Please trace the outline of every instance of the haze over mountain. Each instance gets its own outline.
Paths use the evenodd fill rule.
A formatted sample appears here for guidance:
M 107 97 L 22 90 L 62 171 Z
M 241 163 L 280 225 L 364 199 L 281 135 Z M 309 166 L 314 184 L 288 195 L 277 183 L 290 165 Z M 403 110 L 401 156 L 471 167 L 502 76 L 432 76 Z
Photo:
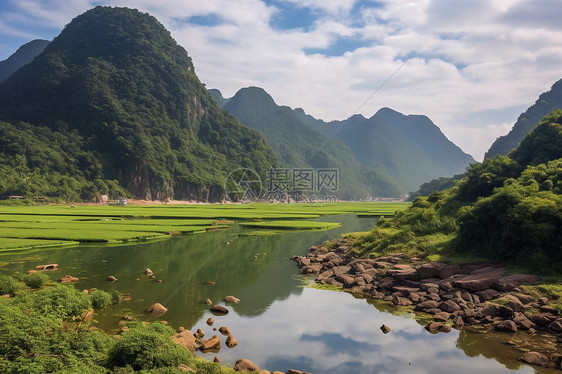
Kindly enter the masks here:
M 355 115 L 344 121 L 325 122 L 306 115 L 302 109 L 295 109 L 296 113 L 311 126 L 344 141 L 353 151 L 357 157 L 363 164 L 379 170 L 384 170 L 398 182 L 402 187 L 408 191 L 416 190 L 421 184 L 438 177 L 449 177 L 464 172 L 467 166 L 475 161 L 471 156 L 463 152 L 460 148 L 450 141 L 430 119 L 421 115 L 404 115 L 389 108 L 381 108 L 375 115 L 368 119 L 360 115 Z
M 520 115 L 510 132 L 506 135 L 497 138 L 486 153 L 484 158 L 492 158 L 498 155 L 506 155 L 512 150 L 518 146 L 522 140 L 530 131 L 534 129 L 541 119 L 551 112 L 553 109 L 562 108 L 562 78 L 552 86 L 550 90 L 540 95 L 536 102 Z
M 231 115 L 221 110 L 195 74 L 191 59 L 157 20 L 150 15 L 126 8 L 97 7 L 77 17 L 31 62 L 21 68 L 0 85 L 0 120 L 5 122 L 0 123 L 0 194 L 36 194 L 58 196 L 92 198 L 100 194 L 121 192 L 117 182 L 136 197 L 150 199 L 180 198 L 216 201 L 224 197 L 224 179 L 229 172 L 241 167 L 250 167 L 265 176 L 266 170 L 277 165 L 273 152 L 258 132 L 242 125 Z M 50 184 L 65 191 L 44 191 L 45 180 Z
M 18 50 L 5 60 L 0 62 L 0 83 L 4 81 L 12 74 L 20 68 L 33 60 L 38 55 L 39 55 L 50 42 L 46 40 L 37 39 L 29 42 L 21 46 Z
M 397 197 L 406 192 L 385 172 L 362 165 L 346 144 L 312 128 L 303 122 L 291 108 L 284 106 L 278 106 L 273 99 L 265 90 L 256 87 L 242 88 L 230 99 L 225 99 L 218 90 L 210 90 L 212 95 L 223 108 L 232 114 L 244 124 L 260 131 L 268 143 L 274 150 L 282 166 L 289 168 L 338 168 L 339 187 L 335 194 L 341 199 L 358 199 L 372 196 L 385 197 Z

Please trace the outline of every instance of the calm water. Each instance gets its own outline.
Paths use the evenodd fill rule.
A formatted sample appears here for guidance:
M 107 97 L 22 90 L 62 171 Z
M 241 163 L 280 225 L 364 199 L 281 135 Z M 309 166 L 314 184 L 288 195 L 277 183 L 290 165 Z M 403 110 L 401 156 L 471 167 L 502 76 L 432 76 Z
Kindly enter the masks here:
M 534 369 L 515 361 L 522 354 L 501 342 L 514 337 L 504 334 L 487 335 L 454 330 L 448 334 L 431 335 L 423 329 L 423 324 L 410 317 L 393 315 L 388 305 L 368 302 L 346 293 L 304 288 L 305 279 L 298 274 L 298 267 L 289 259 L 292 254 L 304 254 L 309 246 L 336 237 L 345 232 L 364 231 L 373 226 L 375 219 L 350 216 L 324 217 L 320 220 L 341 222 L 343 227 L 323 232 L 292 233 L 265 237 L 238 237 L 239 228 L 190 236 L 176 237 L 169 240 L 124 246 L 89 246 L 0 256 L 0 274 L 11 274 L 16 271 L 23 272 L 43 263 L 59 263 L 60 270 L 48 273 L 54 280 L 67 274 L 81 278 L 76 286 L 81 289 L 94 287 L 106 290 L 117 289 L 132 296 L 132 300 L 102 311 L 95 317 L 104 329 L 116 329 L 121 316 L 128 314 L 144 320 L 152 319 L 142 311 L 155 302 L 161 302 L 169 310 L 161 319 L 169 322 L 173 328 L 183 326 L 194 331 L 200 327 L 210 338 L 215 332 L 204 323 L 211 314 L 203 301 L 208 298 L 219 304 L 226 295 L 234 295 L 242 300 L 239 304 L 227 306 L 231 311 L 227 316 L 213 316 L 216 322 L 214 327 L 228 326 L 240 344 L 231 350 L 224 345 L 220 353 L 202 355 L 211 361 L 216 354 L 225 363 L 232 363 L 242 357 L 251 359 L 263 369 L 283 371 L 297 369 L 317 374 L 356 373 L 502 373 L 510 371 L 533 373 Z M 150 267 L 161 283 L 147 277 L 142 271 Z M 384 323 L 393 330 L 385 336 L 379 328 Z M 114 275 L 119 281 L 112 283 L 104 280 L 109 275 Z M 557 372 L 545 369 L 537 372 L 544 373 Z M 215 282 L 214 286 L 206 285 L 207 280 Z

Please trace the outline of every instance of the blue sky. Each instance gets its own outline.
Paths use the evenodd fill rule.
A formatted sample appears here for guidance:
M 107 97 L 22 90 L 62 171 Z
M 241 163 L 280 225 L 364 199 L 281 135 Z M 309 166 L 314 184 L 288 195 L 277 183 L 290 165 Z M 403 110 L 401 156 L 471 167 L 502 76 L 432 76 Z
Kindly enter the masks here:
M 447 136 L 464 150 L 479 159 L 497 136 L 507 133 L 521 112 L 529 106 L 562 75 L 562 8 L 558 0 L 415 0 L 175 0 L 1 0 L 0 5 L 0 60 L 5 59 L 21 45 L 33 39 L 53 39 L 72 18 L 97 5 L 126 6 L 148 12 L 160 20 L 192 57 L 199 77 L 209 87 L 220 89 L 226 97 L 232 96 L 238 89 L 252 85 L 262 87 L 271 94 L 278 104 L 302 108 L 311 115 L 326 120 L 339 120 L 351 116 L 388 78 L 392 77 L 358 112 L 369 118 L 381 107 L 387 106 L 406 114 L 425 114 L 439 126 Z

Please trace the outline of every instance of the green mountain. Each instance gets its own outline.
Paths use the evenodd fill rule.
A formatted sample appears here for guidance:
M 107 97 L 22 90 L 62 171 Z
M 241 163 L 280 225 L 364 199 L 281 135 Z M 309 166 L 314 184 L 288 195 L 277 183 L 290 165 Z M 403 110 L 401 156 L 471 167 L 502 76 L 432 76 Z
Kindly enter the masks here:
M 562 79 L 555 83 L 549 91 L 540 95 L 537 101 L 522 114 L 521 114 L 510 132 L 506 135 L 497 138 L 486 153 L 484 158 L 492 158 L 498 155 L 506 155 L 512 150 L 517 147 L 525 136 L 538 124 L 540 120 L 548 114 L 554 109 L 562 108 Z
M 450 141 L 430 119 L 425 116 L 417 115 L 405 115 L 388 108 L 382 108 L 372 117 L 368 119 L 360 115 L 355 115 L 344 121 L 324 122 L 307 115 L 300 109 L 295 110 L 302 120 L 311 126 L 343 141 L 351 148 L 357 157 L 363 164 L 378 170 L 383 170 L 396 180 L 405 190 L 410 191 L 417 189 L 421 184 L 439 177 L 449 177 L 465 171 L 467 166 L 475 161 L 471 156 L 463 152 L 460 148 Z
M 562 110 L 556 110 L 546 117 L 522 140 L 520 145 L 507 156 L 500 156 L 472 164 L 460 181 L 452 188 L 416 198 L 408 210 L 398 213 L 392 219 L 380 221 L 369 233 L 357 239 L 354 250 L 359 254 L 383 254 L 398 250 L 405 251 L 411 255 L 426 257 L 433 261 L 452 259 L 459 261 L 464 259 L 494 261 L 510 264 L 535 272 L 559 275 L 562 264 L 562 190 Z
M 136 197 L 150 199 L 192 199 L 216 201 L 224 197 L 224 181 L 228 173 L 241 167 L 252 168 L 264 177 L 270 167 L 277 165 L 274 154 L 258 132 L 242 125 L 231 115 L 221 109 L 196 76 L 191 59 L 183 48 L 177 44 L 168 31 L 152 16 L 126 8 L 97 7 L 77 17 L 30 63 L 21 68 L 0 85 L 0 117 L 4 130 L 0 150 L 2 159 L 12 165 L 17 165 L 16 171 L 26 186 L 18 186 L 11 175 L 8 183 L 1 184 L 0 195 L 29 193 L 40 190 L 41 176 L 56 173 L 75 181 L 73 191 L 90 190 L 90 196 L 108 192 L 108 181 L 116 181 Z M 40 148 L 30 153 L 26 147 L 35 138 L 42 138 L 45 148 L 53 149 L 55 153 L 42 153 Z M 75 144 L 66 144 L 71 137 L 77 140 Z M 54 167 L 66 163 L 70 168 Z
M 13 73 L 23 66 L 31 62 L 35 57 L 41 53 L 50 42 L 46 40 L 37 39 L 23 45 L 13 54 L 7 59 L 3 61 L 0 61 L 0 83 L 6 80 Z
M 235 116 L 240 122 L 261 132 L 268 143 L 272 147 L 282 166 L 286 168 L 338 168 L 339 187 L 335 194 L 341 199 L 357 199 L 371 196 L 396 197 L 404 192 L 396 182 L 385 173 L 363 166 L 346 144 L 312 128 L 303 122 L 291 108 L 277 105 L 269 94 L 261 88 L 251 87 L 239 90 L 231 99 L 225 99 L 217 89 L 209 91 L 218 102 L 224 104 L 223 108 Z

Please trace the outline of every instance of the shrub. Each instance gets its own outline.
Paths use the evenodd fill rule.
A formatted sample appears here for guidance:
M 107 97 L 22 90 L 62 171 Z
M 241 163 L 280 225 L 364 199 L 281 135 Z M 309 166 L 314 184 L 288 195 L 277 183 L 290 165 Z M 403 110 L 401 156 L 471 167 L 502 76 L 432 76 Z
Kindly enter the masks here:
M 91 301 L 93 308 L 98 309 L 106 307 L 113 304 L 113 300 L 111 295 L 108 293 L 104 291 L 100 290 L 95 290 L 89 294 L 91 299 Z
M 45 274 L 39 273 L 34 273 L 30 274 L 26 274 L 23 278 L 23 281 L 28 287 L 33 288 L 38 288 L 48 281 L 49 281 L 49 277 Z
M 18 283 L 13 277 L 7 276 L 0 276 L 0 295 L 11 294 L 12 294 L 16 291 Z
M 175 332 L 171 328 L 159 323 L 154 323 L 149 325 L 138 325 L 125 332 L 122 337 L 114 346 L 109 353 L 109 367 L 124 367 L 129 366 L 136 371 L 141 370 L 153 369 L 161 367 L 176 367 L 182 363 L 187 364 L 193 359 L 189 351 L 172 341 L 171 336 Z

